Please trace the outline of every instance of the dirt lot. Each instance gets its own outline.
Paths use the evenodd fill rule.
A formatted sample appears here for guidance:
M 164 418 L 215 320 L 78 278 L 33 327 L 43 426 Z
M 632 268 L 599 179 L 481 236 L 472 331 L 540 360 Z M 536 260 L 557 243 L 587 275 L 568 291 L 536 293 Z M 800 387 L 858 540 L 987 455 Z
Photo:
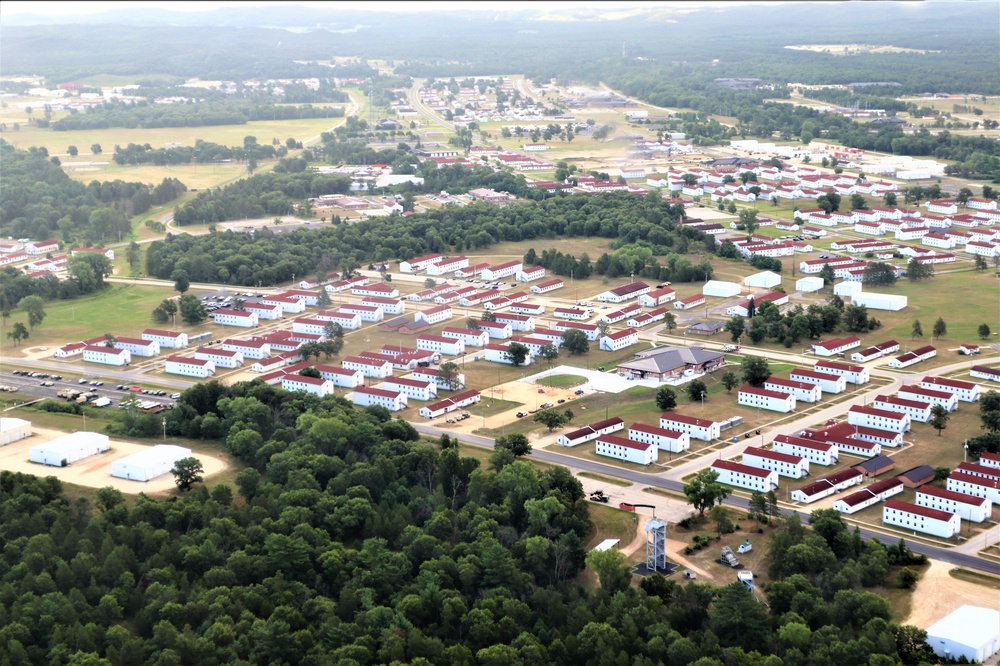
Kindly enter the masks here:
M 48 466 L 30 462 L 28 458 L 30 448 L 66 434 L 60 431 L 34 427 L 32 437 L 0 448 L 0 469 L 42 476 L 54 476 L 62 481 L 97 488 L 111 486 L 125 493 L 136 494 L 142 492 L 149 494 L 172 490 L 175 486 L 173 476 L 168 473 L 148 482 L 139 482 L 111 477 L 111 464 L 117 460 L 150 448 L 146 445 L 116 440 L 110 440 L 111 448 L 108 452 L 81 460 L 64 468 Z M 206 479 L 225 470 L 227 466 L 222 460 L 200 453 L 196 456 L 202 463 Z
M 913 608 L 905 623 L 925 629 L 956 609 L 963 605 L 973 605 L 988 608 L 997 608 L 998 592 L 985 586 L 957 579 L 948 574 L 952 566 L 942 562 L 931 560 L 930 567 L 923 574 L 916 586 L 913 597 L 920 600 Z

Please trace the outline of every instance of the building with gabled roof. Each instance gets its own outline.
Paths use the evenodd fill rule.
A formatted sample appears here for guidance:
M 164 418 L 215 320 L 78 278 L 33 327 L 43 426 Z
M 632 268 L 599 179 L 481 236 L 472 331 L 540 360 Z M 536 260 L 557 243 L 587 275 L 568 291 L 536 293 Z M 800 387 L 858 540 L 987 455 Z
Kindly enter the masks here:
M 960 516 L 956 514 L 898 500 L 891 499 L 886 501 L 883 510 L 883 523 L 900 527 L 944 538 L 949 538 L 960 533 Z
M 778 489 L 778 472 L 734 462 L 729 460 L 718 459 L 713 461 L 710 469 L 718 474 L 718 481 L 723 484 L 735 486 L 766 493 Z

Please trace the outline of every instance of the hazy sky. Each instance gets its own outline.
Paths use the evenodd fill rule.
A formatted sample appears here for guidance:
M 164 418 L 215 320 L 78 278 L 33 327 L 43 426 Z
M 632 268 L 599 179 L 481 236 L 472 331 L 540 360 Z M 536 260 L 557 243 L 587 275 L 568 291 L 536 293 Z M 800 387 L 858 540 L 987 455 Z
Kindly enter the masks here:
M 523 0 L 495 0 L 491 2 L 455 2 L 436 0 L 423 0 L 407 1 L 391 0 L 352 2 L 303 0 L 299 1 L 293 0 L 285 4 L 324 8 L 339 8 L 355 10 L 386 11 L 446 10 L 451 9 L 494 11 L 500 9 L 562 9 L 574 7 L 593 6 L 612 11 L 619 7 L 691 5 L 703 6 L 717 4 L 712 2 L 675 2 L 652 0 L 627 0 L 615 2 L 592 2 L 585 0 L 546 0 L 531 2 Z M 217 0 L 181 1 L 157 0 L 91 1 L 83 2 L 20 0 L 4 0 L 0 5 L 0 15 L 28 14 L 49 15 L 67 15 L 100 13 L 108 10 L 133 7 L 154 8 L 193 12 L 211 10 L 229 6 L 276 6 L 284 3 L 269 0 L 229 1 Z

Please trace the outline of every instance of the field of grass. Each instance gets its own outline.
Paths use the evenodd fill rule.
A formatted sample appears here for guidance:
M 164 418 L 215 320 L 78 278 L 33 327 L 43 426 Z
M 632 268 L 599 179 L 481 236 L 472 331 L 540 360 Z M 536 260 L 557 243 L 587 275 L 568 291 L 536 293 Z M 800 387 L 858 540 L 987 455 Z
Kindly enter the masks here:
M 621 487 L 629 487 L 633 485 L 632 482 L 614 477 L 610 477 L 596 473 L 588 472 L 579 472 L 578 475 L 586 478 Z
M 592 502 L 588 504 L 590 516 L 594 524 L 594 530 L 584 547 L 589 550 L 604 540 L 616 538 L 620 540 L 619 547 L 624 547 L 631 543 L 635 537 L 638 524 L 638 516 L 634 513 L 624 511 Z
M 958 568 L 953 568 L 949 571 L 949 575 L 960 580 L 977 584 L 996 590 L 1000 590 L 1000 578 L 977 572 L 970 571 L 966 569 Z
M 588 382 L 587 378 L 577 375 L 553 375 L 536 380 L 536 383 L 543 386 L 558 388 L 571 388 Z
M 72 178 L 81 182 L 122 180 L 129 182 L 141 182 L 151 184 L 157 184 L 165 178 L 176 178 L 193 190 L 217 186 L 236 179 L 245 175 L 246 167 L 245 163 L 168 165 L 160 166 L 149 164 L 134 166 L 120 166 L 110 159 L 102 160 L 91 155 L 89 159 L 72 161 L 67 159 L 63 163 L 66 171 Z M 171 210 L 177 202 L 171 202 Z M 90 166 L 92 162 L 101 165 Z
M 477 417 L 487 417 L 519 407 L 523 405 L 523 403 L 487 397 L 481 402 L 463 409 Z

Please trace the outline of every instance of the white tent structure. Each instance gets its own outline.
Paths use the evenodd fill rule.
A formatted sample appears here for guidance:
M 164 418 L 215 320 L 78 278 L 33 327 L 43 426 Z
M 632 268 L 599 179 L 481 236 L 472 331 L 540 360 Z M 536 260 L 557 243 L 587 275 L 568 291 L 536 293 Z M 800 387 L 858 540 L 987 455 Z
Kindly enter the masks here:
M 847 281 L 843 281 L 834 285 L 834 294 L 840 296 L 845 296 L 852 297 L 856 294 L 861 292 L 863 286 L 861 282 Z
M 108 436 L 93 432 L 76 432 L 33 447 L 29 450 L 29 458 L 31 462 L 54 466 L 64 466 L 99 453 L 108 451 L 110 447 Z
M 824 279 L 816 276 L 807 276 L 796 281 L 796 291 L 809 292 L 815 292 L 821 290 L 824 286 Z
M 707 296 L 722 297 L 726 298 L 735 296 L 741 293 L 741 286 L 737 283 L 713 280 L 709 280 L 705 284 L 702 291 L 703 295 Z
M 907 307 L 908 301 L 908 297 L 904 295 L 888 294 L 869 292 L 857 292 L 851 295 L 851 301 L 852 305 L 865 306 L 870 309 L 897 311 Z
M 0 446 L 6 445 L 15 442 L 32 435 L 32 431 L 31 422 L 25 420 L 14 418 L 0 418 Z
M 112 463 L 112 476 L 125 479 L 146 482 L 169 472 L 177 461 L 191 456 L 191 449 L 173 445 L 156 445 L 149 449 L 132 455 Z
M 781 276 L 771 271 L 764 271 L 744 278 L 743 285 L 747 287 L 772 288 L 780 284 L 782 280 Z
M 971 662 L 986 662 L 988 658 L 1000 651 L 1000 611 L 969 605 L 963 605 L 927 629 L 927 643 L 938 656 L 955 659 L 963 656 Z

